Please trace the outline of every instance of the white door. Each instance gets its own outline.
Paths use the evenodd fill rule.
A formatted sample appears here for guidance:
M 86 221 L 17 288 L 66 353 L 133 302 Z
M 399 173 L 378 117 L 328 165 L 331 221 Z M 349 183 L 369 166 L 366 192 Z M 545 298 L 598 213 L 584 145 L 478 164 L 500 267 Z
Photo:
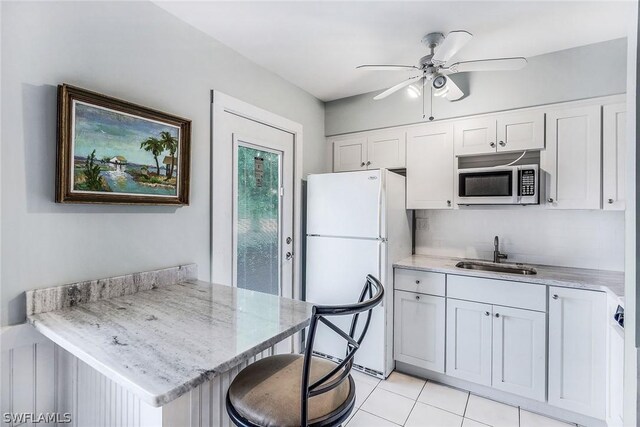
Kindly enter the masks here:
M 382 181 L 383 177 L 379 169 L 370 171 L 310 175 L 308 179 L 307 192 L 307 234 L 313 235 L 366 238 L 380 238 L 382 231 L 380 213 Z
M 293 141 L 289 134 L 282 132 L 281 137 L 267 141 L 237 134 L 233 136 L 234 146 L 233 237 L 233 268 L 232 285 L 238 287 L 283 296 L 291 297 L 293 272 L 291 241 L 293 234 Z
M 351 138 L 333 140 L 333 146 L 334 172 L 351 171 L 366 169 L 367 155 L 367 140 L 366 136 L 358 136 Z
M 606 294 L 602 292 L 589 291 L 569 288 L 549 287 L 549 325 L 553 325 L 549 330 L 549 350 L 548 354 L 549 364 L 548 377 L 549 385 L 548 398 L 549 404 L 600 419 L 605 419 L 606 387 L 606 379 L 607 365 L 606 361 L 607 341 L 606 329 L 607 325 Z
M 625 178 L 626 170 L 625 166 L 626 158 L 626 104 L 620 102 L 619 104 L 607 105 L 603 106 L 603 208 L 606 210 L 625 210 Z
M 546 207 L 562 209 L 600 209 L 601 199 L 601 108 L 599 104 L 590 106 L 551 110 L 547 112 L 547 149 L 541 152 L 541 167 L 548 175 L 546 181 Z
M 477 154 L 492 153 L 496 152 L 496 117 L 484 117 L 462 120 L 454 122 L 454 134 L 455 156 Z
M 531 111 L 515 114 L 508 114 L 497 116 L 497 152 L 504 152 L 528 150 L 542 150 L 545 146 L 545 119 L 544 112 L 540 111 Z
M 452 376 L 480 384 L 491 386 L 492 323 L 492 306 L 488 304 L 477 303 L 447 298 L 446 365 L 446 374 Z
M 380 277 L 382 242 L 375 240 L 309 236 L 307 239 L 306 300 L 315 304 L 352 304 L 357 302 L 368 274 Z M 384 372 L 385 339 L 385 324 L 384 307 L 379 306 L 374 309 L 368 332 L 362 345 L 356 354 L 355 363 L 380 372 Z M 346 341 L 327 327 L 319 326 L 313 350 L 321 353 L 342 359 L 346 351 Z M 348 333 L 352 316 L 337 316 L 329 319 Z
M 406 170 L 407 188 L 407 209 L 452 209 L 454 182 L 453 127 L 452 123 L 438 124 L 433 123 L 409 129 L 407 133 L 407 166 Z
M 368 169 L 391 168 L 405 168 L 405 130 L 393 129 L 389 130 L 373 131 L 368 134 L 367 139 L 367 158 L 366 165 Z
M 395 291 L 394 352 L 394 359 L 437 372 L 444 373 L 445 355 L 445 298 L 410 292 L 400 291 Z
M 492 386 L 498 389 L 540 401 L 546 401 L 546 314 L 541 312 L 498 306 L 493 306 L 493 353 Z

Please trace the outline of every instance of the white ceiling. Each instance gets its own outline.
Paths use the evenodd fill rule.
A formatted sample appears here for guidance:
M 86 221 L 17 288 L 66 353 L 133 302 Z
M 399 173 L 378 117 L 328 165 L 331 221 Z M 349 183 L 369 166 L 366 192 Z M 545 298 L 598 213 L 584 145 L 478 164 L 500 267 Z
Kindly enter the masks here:
M 393 1 L 382 2 L 370 1 L 337 2 L 325 1 L 274 2 L 270 1 L 244 2 L 158 2 L 159 6 L 209 35 L 265 68 L 270 70 L 322 100 L 327 101 L 385 88 L 407 77 L 405 72 L 381 72 L 354 70 L 357 65 L 369 63 L 413 64 L 428 51 L 419 43 L 423 35 L 433 31 L 446 32 L 463 28 L 475 36 L 454 59 L 461 60 L 514 56 L 532 56 L 627 36 L 627 17 L 631 10 L 632 2 L 588 1 L 504 1 L 500 2 L 478 1 L 425 1 L 415 2 Z

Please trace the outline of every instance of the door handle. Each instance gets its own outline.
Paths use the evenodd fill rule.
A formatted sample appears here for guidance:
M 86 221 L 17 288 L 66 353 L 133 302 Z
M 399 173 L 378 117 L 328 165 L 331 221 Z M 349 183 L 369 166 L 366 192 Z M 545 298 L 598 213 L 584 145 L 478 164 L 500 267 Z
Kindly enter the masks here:
M 287 252 L 285 255 L 286 260 L 291 260 L 293 256 L 294 255 L 290 252 Z
M 506 144 L 504 141 L 499 141 L 499 145 L 503 147 L 507 145 Z
M 495 142 L 491 142 L 489 143 L 490 147 L 494 148 L 496 146 Z

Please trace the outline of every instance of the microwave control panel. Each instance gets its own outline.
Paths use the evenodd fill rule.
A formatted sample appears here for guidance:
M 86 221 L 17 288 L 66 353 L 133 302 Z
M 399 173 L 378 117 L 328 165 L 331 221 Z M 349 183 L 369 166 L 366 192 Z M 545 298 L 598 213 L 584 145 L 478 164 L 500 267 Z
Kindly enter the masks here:
M 519 178 L 520 196 L 535 196 L 535 170 L 531 169 L 527 169 L 519 171 L 520 176 Z

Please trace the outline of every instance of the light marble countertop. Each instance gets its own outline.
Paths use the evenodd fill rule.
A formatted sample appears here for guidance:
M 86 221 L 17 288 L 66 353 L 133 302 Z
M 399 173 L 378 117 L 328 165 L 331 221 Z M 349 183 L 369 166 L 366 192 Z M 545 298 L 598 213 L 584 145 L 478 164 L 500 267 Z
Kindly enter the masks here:
M 27 319 L 37 330 L 84 362 L 136 394 L 145 402 L 153 406 L 162 406 L 217 375 L 228 370 L 307 326 L 310 319 L 312 304 L 257 292 L 194 280 L 155 288 L 127 295 L 85 303 L 48 312 L 28 315 Z
M 469 259 L 441 257 L 422 255 L 414 255 L 395 263 L 393 267 L 450 274 L 514 281 L 553 286 L 577 288 L 607 292 L 621 300 L 624 298 L 624 272 L 588 269 L 525 264 L 536 269 L 537 275 L 523 275 L 477 270 L 469 270 L 456 267 L 456 263 Z

